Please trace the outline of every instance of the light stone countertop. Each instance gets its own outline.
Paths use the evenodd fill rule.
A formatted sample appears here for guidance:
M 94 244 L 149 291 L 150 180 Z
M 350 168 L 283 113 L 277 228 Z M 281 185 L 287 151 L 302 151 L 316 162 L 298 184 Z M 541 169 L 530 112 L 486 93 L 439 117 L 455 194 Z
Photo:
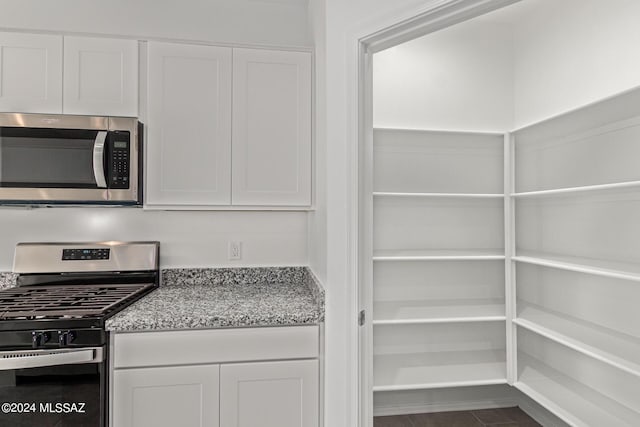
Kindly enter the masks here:
M 161 286 L 132 305 L 106 321 L 106 330 L 119 331 L 173 330 L 180 329 L 316 324 L 324 320 L 324 292 L 310 270 L 305 267 L 274 267 L 268 268 L 174 269 L 163 270 Z
M 0 272 L 0 290 L 10 288 L 15 286 L 16 282 L 17 274 L 12 273 L 8 272 Z

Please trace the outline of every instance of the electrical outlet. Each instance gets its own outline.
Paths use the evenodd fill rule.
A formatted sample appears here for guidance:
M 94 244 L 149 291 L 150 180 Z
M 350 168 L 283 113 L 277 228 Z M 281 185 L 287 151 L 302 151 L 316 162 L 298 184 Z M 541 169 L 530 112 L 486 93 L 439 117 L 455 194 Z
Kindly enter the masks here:
M 242 243 L 238 241 L 231 241 L 229 242 L 228 251 L 228 259 L 231 260 L 240 260 L 242 256 Z

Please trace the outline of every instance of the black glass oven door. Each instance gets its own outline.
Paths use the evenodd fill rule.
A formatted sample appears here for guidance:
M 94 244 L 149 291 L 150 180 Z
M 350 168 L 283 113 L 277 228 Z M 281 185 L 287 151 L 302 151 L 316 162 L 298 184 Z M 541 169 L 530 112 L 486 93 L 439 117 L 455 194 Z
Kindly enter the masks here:
M 106 188 L 103 157 L 106 131 L 90 130 L 52 129 L 5 127 L 0 129 L 0 186 L 5 187 L 26 188 Z
M 8 351 L 0 352 L 0 426 L 25 427 L 105 427 L 106 381 L 104 355 L 104 347 L 93 348 L 50 350 L 18 351 Z

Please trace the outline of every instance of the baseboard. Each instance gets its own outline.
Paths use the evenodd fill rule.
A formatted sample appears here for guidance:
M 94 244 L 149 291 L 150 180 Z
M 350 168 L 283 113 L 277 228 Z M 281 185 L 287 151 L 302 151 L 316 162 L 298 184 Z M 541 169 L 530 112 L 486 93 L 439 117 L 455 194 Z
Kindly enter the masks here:
M 374 410 L 374 416 L 383 416 L 409 414 L 440 412 L 460 411 L 486 409 L 518 406 L 518 400 L 511 398 L 495 399 L 444 403 L 435 403 L 431 404 L 427 403 L 418 405 L 398 405 L 382 407 L 376 407 Z
M 514 387 L 503 385 L 498 386 L 486 386 L 475 388 L 455 388 L 432 390 L 397 392 L 385 392 L 374 406 L 374 416 L 385 416 L 424 413 L 444 412 L 502 408 L 518 406 L 526 413 L 544 427 L 570 427 L 565 422 L 534 400 Z
M 518 405 L 524 412 L 544 427 L 568 427 L 569 425 L 529 397 L 522 393 L 518 400 L 519 400 Z

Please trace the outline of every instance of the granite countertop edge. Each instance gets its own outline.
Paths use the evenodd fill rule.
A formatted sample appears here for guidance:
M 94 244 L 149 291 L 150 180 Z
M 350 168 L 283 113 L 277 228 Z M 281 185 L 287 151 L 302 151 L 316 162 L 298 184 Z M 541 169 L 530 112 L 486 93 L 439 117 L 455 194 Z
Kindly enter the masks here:
M 129 332 L 156 330 L 180 330 L 191 329 L 309 325 L 319 324 L 324 321 L 325 305 L 325 292 L 321 283 L 309 267 L 249 267 L 245 268 L 197 268 L 163 269 L 161 286 L 107 320 L 105 325 L 106 331 Z M 0 290 L 15 287 L 17 274 L 0 271 Z
M 0 290 L 5 289 L 7 289 L 15 286 L 16 284 L 17 274 L 9 272 L 0 272 Z
M 106 330 L 116 332 L 131 332 L 226 328 L 282 326 L 315 325 L 324 321 L 324 290 L 319 280 L 308 267 L 255 267 L 251 268 L 200 268 L 168 269 L 162 270 L 162 283 L 160 287 L 106 321 Z

